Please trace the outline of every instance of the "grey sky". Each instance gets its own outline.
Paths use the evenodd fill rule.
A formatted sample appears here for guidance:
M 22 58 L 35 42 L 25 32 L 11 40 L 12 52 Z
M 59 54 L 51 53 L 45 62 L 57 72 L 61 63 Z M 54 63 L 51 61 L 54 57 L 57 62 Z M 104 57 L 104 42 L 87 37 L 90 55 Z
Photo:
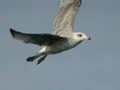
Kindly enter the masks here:
M 120 90 L 120 4 L 120 0 L 83 0 L 83 4 L 76 18 L 75 25 L 75 31 L 80 31 L 86 33 L 92 37 L 92 41 L 87 41 L 81 44 L 77 47 L 71 50 L 54 56 L 50 56 L 43 62 L 38 66 L 36 66 L 33 64 L 25 62 L 27 57 L 35 54 L 39 49 L 39 47 L 32 45 L 27 45 L 20 42 L 15 41 L 11 36 L 8 29 L 11 27 L 19 31 L 25 32 L 36 33 L 43 33 L 47 32 L 51 33 L 53 28 L 53 21 L 58 11 L 59 4 L 59 0 L 0 0 L 0 58 L 0 90 Z

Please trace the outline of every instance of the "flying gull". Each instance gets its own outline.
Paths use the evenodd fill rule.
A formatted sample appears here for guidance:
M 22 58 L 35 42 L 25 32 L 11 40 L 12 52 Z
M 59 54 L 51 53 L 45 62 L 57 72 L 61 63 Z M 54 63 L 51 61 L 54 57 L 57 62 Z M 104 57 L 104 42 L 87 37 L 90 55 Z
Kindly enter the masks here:
M 54 30 L 52 34 L 46 34 L 48 33 L 42 34 L 32 34 L 19 32 L 14 30 L 15 29 L 10 28 L 10 31 L 14 39 L 15 38 L 16 40 L 20 40 L 26 43 L 36 44 L 37 45 L 41 46 L 41 48 L 39 52 L 35 55 L 31 57 L 28 57 L 27 60 L 28 62 L 32 62 L 38 58 L 41 57 L 38 61 L 37 64 L 39 64 L 49 55 L 56 54 L 73 48 L 85 40 L 90 40 L 92 39 L 85 34 L 81 32 L 73 32 L 73 25 L 75 17 L 82 3 L 82 0 L 61 0 L 60 7 L 58 14 L 54 22 Z

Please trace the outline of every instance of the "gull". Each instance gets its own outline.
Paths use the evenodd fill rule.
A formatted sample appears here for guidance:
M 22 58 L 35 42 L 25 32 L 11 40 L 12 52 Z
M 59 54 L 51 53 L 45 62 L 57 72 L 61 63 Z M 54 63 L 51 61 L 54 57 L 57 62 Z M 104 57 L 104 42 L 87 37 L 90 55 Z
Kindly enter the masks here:
M 10 27 L 10 32 L 14 39 L 23 41 L 25 43 L 29 43 L 34 44 L 40 46 L 41 46 L 41 48 L 39 52 L 33 56 L 27 58 L 27 59 L 28 62 L 32 62 L 38 58 L 37 64 L 39 64 L 49 55 L 57 54 L 67 50 L 71 49 L 75 47 L 82 42 L 86 40 L 91 40 L 91 38 L 85 34 L 81 32 L 73 32 L 73 25 L 75 17 L 82 3 L 82 0 L 61 0 L 60 3 L 60 8 L 58 14 L 55 19 L 54 24 L 54 30 L 52 34 L 47 33 L 35 34 L 23 33 L 15 30 L 11 28 Z M 40 57 L 42 58 L 39 58 Z

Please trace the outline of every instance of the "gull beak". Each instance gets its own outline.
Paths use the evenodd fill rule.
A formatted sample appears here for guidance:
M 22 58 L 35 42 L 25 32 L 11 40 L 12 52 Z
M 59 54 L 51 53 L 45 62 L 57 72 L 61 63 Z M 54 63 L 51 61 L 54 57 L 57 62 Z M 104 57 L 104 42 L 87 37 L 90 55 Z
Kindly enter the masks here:
M 88 37 L 88 40 L 91 40 L 91 37 Z

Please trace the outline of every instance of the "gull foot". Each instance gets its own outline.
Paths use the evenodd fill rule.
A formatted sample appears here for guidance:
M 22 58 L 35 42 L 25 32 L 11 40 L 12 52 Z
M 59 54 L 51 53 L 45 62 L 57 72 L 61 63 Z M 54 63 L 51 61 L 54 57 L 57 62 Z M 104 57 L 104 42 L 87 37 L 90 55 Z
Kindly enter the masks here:
M 38 60 L 37 65 L 41 63 L 44 59 L 45 61 L 45 58 L 48 56 L 46 55 L 44 56 Z
M 33 57 L 28 57 L 26 61 L 29 62 L 33 62 L 35 58 Z

